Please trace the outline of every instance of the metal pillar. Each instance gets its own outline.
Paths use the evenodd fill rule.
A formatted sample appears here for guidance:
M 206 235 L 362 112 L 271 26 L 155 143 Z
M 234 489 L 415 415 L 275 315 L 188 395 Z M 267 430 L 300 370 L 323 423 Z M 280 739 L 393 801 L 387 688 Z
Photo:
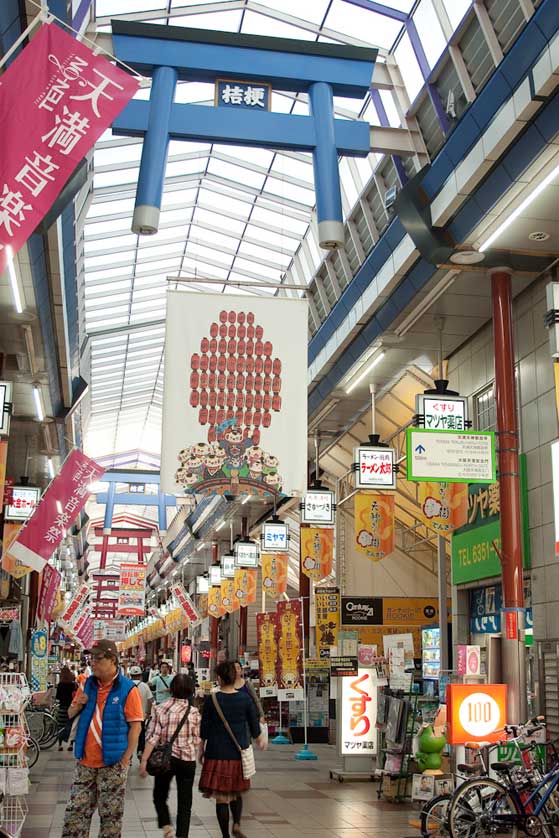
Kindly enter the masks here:
M 445 671 L 449 669 L 448 628 L 447 580 L 446 543 L 446 538 L 440 534 L 437 538 L 438 585 L 439 608 L 440 644 L 440 666 L 441 670 Z
M 299 595 L 301 602 L 303 621 L 304 643 L 306 648 L 309 649 L 309 636 L 310 614 L 310 592 L 311 588 L 310 583 L 310 579 L 303 573 L 302 569 L 301 560 L 299 563 Z
M 238 652 L 240 657 L 244 656 L 247 647 L 248 625 L 248 606 L 241 606 L 239 616 L 239 647 Z M 244 516 L 241 520 L 241 539 L 248 539 L 248 517 Z
M 169 124 L 177 80 L 177 70 L 170 67 L 158 67 L 153 73 L 148 124 L 144 139 L 132 225 L 132 231 L 138 234 L 149 235 L 158 232 L 160 211 L 169 143 Z
M 344 246 L 344 232 L 338 162 L 338 154 L 335 137 L 333 94 L 331 85 L 325 82 L 316 82 L 309 87 L 310 108 L 315 121 L 316 143 L 313 153 L 313 165 L 319 238 L 320 247 L 328 249 L 333 249 Z
M 210 626 L 210 647 L 209 670 L 209 679 L 213 681 L 217 659 L 217 652 L 219 637 L 219 618 L 217 617 L 209 616 Z M 219 547 L 217 542 L 212 543 L 212 565 L 219 565 Z
M 502 568 L 503 598 L 502 629 L 502 668 L 508 688 L 508 721 L 514 723 L 526 721 L 527 706 L 524 635 L 524 616 L 522 538 L 519 473 L 519 439 L 514 368 L 514 357 L 511 271 L 505 268 L 491 270 L 495 364 L 495 388 L 498 442 L 498 464 L 501 518 L 501 547 L 500 556 Z

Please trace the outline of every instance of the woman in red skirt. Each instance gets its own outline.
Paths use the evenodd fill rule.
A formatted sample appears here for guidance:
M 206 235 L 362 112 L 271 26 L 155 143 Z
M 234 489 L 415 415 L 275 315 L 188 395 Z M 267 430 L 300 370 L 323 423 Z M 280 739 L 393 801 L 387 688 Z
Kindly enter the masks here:
M 233 819 L 232 829 L 234 838 L 244 838 L 240 825 L 242 812 L 242 794 L 250 789 L 250 781 L 243 778 L 241 758 L 237 744 L 242 749 L 249 748 L 251 737 L 257 739 L 260 735 L 260 726 L 255 705 L 248 694 L 235 690 L 236 673 L 234 664 L 228 662 L 217 665 L 216 673 L 220 689 L 214 696 L 235 738 L 236 744 L 227 730 L 211 696 L 207 697 L 204 704 L 201 727 L 201 737 L 205 743 L 199 787 L 204 796 L 216 800 L 216 814 L 224 838 L 229 838 L 229 808 Z

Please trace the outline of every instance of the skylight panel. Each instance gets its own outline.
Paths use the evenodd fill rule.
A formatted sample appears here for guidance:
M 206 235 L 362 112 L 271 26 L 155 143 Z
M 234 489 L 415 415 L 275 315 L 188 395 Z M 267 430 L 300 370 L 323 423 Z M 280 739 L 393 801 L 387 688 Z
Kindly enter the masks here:
M 315 202 L 314 192 L 311 188 L 307 189 L 292 184 L 285 180 L 281 180 L 279 175 L 274 174 L 274 176 L 270 175 L 267 179 L 263 194 L 270 193 L 281 198 L 285 198 L 305 205 L 309 207 L 313 206 Z
M 197 173 L 202 174 L 205 170 L 207 161 L 207 157 L 202 157 L 198 158 L 188 159 L 167 162 L 165 177 L 168 178 Z
M 265 175 L 251 170 L 240 165 L 236 165 L 211 158 L 208 167 L 208 172 L 231 181 L 235 181 L 247 187 L 247 185 L 259 190 L 262 188 L 265 179 Z
M 259 246 L 247 242 L 243 240 L 239 246 L 239 255 L 247 254 L 256 258 L 277 263 L 279 269 L 283 271 L 287 268 L 291 259 L 291 254 L 286 253 L 282 254 L 274 250 L 268 250 L 265 243 Z
M 270 210 L 260 205 L 258 199 L 251 216 L 252 219 L 273 225 L 277 228 L 281 229 L 285 229 L 294 233 L 301 237 L 305 232 L 308 226 L 308 222 L 298 220 L 280 210 L 276 212 Z
M 328 7 L 328 0 L 307 0 L 303 3 L 299 0 L 265 0 L 265 5 L 279 12 L 296 17 L 301 18 L 316 25 L 320 25 Z M 311 32 L 308 39 L 312 38 Z
M 462 20 L 464 16 L 472 6 L 471 0 L 443 0 L 443 4 L 446 10 L 453 28 L 456 29 Z
M 218 204 L 221 212 L 230 212 L 238 216 L 247 218 L 251 210 L 251 202 L 247 202 L 235 199 L 231 196 L 215 192 L 210 188 L 210 184 L 204 184 L 200 190 L 199 202 L 209 205 Z
M 411 44 L 409 36 L 406 32 L 400 41 L 394 53 L 407 91 L 411 101 L 413 102 L 423 86 L 424 80 L 416 57 Z
M 238 246 L 239 241 L 238 237 L 224 235 L 214 230 L 209 230 L 201 227 L 193 226 L 190 232 L 189 241 L 206 245 L 214 249 L 231 249 L 235 250 Z
M 422 44 L 431 68 L 434 67 L 440 56 L 446 47 L 446 40 L 434 9 L 432 0 L 421 0 L 421 3 L 414 13 L 413 18 Z
M 214 96 L 214 85 L 210 83 L 200 82 L 192 82 L 178 82 L 176 89 L 174 102 L 182 104 L 197 104 L 207 102 L 213 102 Z M 172 140 L 170 144 L 170 154 L 172 146 L 182 145 L 184 148 L 184 142 L 179 140 Z M 172 25 L 176 25 L 175 20 L 173 20 Z M 195 145 L 203 145 L 192 143 Z
M 162 0 L 96 0 L 95 9 L 97 18 L 105 16 L 115 16 L 132 12 L 137 13 L 148 11 L 157 10 L 166 8 L 167 3 Z
M 304 40 L 314 40 L 313 34 L 306 31 L 293 25 L 249 10 L 245 12 L 243 21 L 242 32 L 248 34 Z
M 173 18 L 171 22 L 174 25 L 186 27 L 221 31 L 238 32 L 241 22 L 242 14 L 242 10 L 233 10 L 229 11 L 222 11 L 210 13 L 204 13 L 181 16 Z
M 193 223 L 207 224 L 213 226 L 226 228 L 233 235 L 240 236 L 243 232 L 246 226 L 244 222 L 233 218 L 225 212 L 221 212 L 217 209 L 212 211 L 198 206 L 193 215 Z
M 140 160 L 142 152 L 142 142 L 139 141 L 133 144 L 128 142 L 121 146 L 115 146 L 108 148 L 96 147 L 94 154 L 94 167 L 96 168 L 107 165 L 112 165 L 131 162 Z
M 326 19 L 325 27 L 361 40 L 385 49 L 390 49 L 401 30 L 402 24 L 383 15 L 369 10 L 354 6 L 341 0 L 334 0 Z

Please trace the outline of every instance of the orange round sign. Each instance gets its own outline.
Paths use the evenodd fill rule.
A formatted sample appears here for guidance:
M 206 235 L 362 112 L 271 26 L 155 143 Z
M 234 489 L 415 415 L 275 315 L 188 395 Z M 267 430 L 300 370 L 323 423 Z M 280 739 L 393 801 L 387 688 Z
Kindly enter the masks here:
M 447 742 L 454 745 L 470 742 L 495 742 L 505 737 L 502 730 L 506 722 L 506 707 L 507 686 L 502 684 L 477 684 L 473 685 L 451 684 L 446 688 L 448 728 Z

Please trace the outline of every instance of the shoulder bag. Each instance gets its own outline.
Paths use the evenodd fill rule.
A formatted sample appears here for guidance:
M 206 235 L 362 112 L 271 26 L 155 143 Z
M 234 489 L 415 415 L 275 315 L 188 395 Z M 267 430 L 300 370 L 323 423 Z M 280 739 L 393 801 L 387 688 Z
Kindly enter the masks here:
M 188 708 L 168 742 L 158 745 L 154 748 L 147 761 L 146 770 L 151 776 L 155 776 L 166 773 L 171 769 L 172 748 L 174 743 L 187 719 L 192 705 L 189 704 Z
M 220 706 L 215 693 L 212 693 L 212 700 L 216 710 L 226 730 L 240 754 L 241 758 L 243 778 L 247 780 L 254 776 L 256 772 L 254 753 L 252 745 L 244 749 L 241 748 L 233 732 L 226 719 Z

